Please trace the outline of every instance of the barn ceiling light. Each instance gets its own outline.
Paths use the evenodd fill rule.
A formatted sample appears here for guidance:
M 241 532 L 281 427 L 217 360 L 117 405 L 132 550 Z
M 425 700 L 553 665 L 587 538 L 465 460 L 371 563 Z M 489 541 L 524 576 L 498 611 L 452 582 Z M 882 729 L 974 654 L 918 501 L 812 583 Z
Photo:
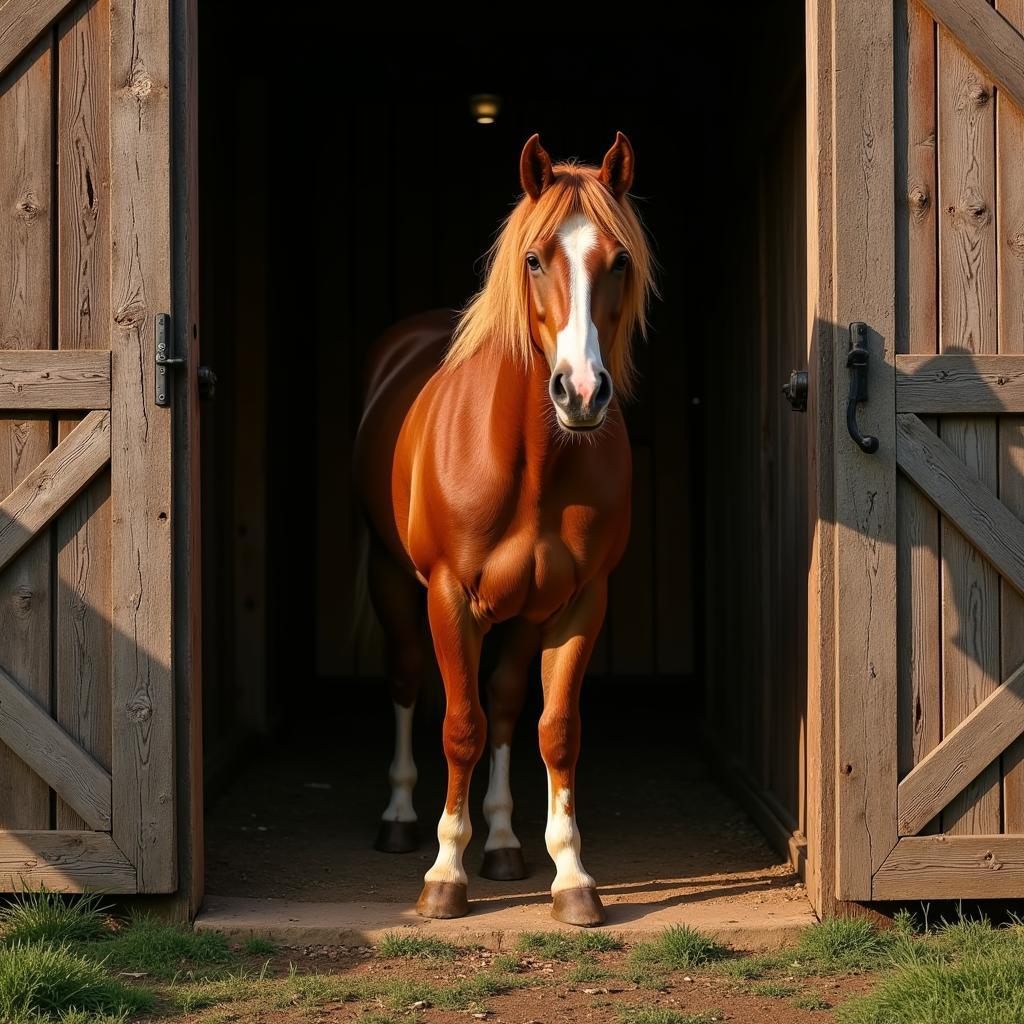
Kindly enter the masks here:
M 491 124 L 496 122 L 500 107 L 501 100 L 499 96 L 494 94 L 475 94 L 470 99 L 471 112 L 478 124 Z

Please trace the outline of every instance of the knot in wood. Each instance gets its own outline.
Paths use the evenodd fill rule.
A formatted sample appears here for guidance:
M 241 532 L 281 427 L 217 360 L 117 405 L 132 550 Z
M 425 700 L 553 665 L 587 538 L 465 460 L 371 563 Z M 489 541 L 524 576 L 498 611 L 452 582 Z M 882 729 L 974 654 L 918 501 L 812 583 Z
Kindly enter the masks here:
M 138 299 L 134 299 L 128 303 L 118 308 L 114 316 L 114 320 L 117 325 L 130 329 L 141 329 L 146 317 L 146 308 L 144 302 Z
M 964 211 L 968 218 L 977 226 L 981 226 L 987 223 L 990 219 L 988 206 L 983 200 L 976 200 L 965 204 Z
M 994 870 L 1000 870 L 1003 865 L 994 852 L 990 850 L 985 853 L 982 858 L 982 866 Z
M 843 774 L 848 776 L 853 773 L 853 765 L 848 763 L 843 765 L 841 770 Z
M 131 93 L 136 97 L 140 99 L 147 97 L 152 90 L 153 82 L 151 77 L 144 66 L 136 66 L 132 71 L 129 82 L 129 88 Z
M 991 94 L 990 89 L 983 83 L 974 80 L 969 88 L 968 93 L 969 100 L 976 106 L 983 106 L 989 101 Z
M 16 207 L 18 214 L 23 221 L 29 222 L 36 218 L 41 209 L 40 205 L 32 194 L 28 193 L 17 202 Z
M 931 199 L 929 190 L 927 186 L 918 184 L 913 186 L 910 190 L 908 195 L 911 208 L 918 214 L 924 213 L 929 208 Z
M 1013 256 L 1020 260 L 1024 260 L 1024 229 L 1009 236 L 1007 240 L 1008 246 Z
M 13 597 L 13 603 L 17 614 L 23 616 L 29 614 L 32 608 L 34 592 L 29 586 L 22 584 L 14 588 Z
M 126 708 L 129 720 L 135 723 L 144 723 L 149 721 L 152 716 L 152 705 L 147 695 L 143 694 L 136 694 L 129 702 Z

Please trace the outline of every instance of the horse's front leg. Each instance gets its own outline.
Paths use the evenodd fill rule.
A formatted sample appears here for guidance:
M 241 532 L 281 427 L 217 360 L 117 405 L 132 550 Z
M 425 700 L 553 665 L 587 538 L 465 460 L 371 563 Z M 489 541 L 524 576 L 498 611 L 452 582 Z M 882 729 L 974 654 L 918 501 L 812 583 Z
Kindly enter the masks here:
M 575 815 L 575 770 L 580 747 L 581 731 L 579 697 L 583 677 L 604 618 L 607 600 L 607 581 L 603 577 L 588 584 L 543 635 L 541 666 L 544 696 L 544 708 L 539 724 L 540 750 L 547 769 L 548 789 L 548 814 L 545 838 L 547 849 L 556 866 L 556 874 L 551 890 L 553 898 L 552 914 L 558 921 L 581 926 L 594 926 L 605 922 L 605 913 L 593 879 L 584 869 L 580 858 L 581 841 Z
M 448 767 L 448 786 L 445 807 L 438 825 L 439 852 L 435 864 L 425 873 L 425 883 L 417 904 L 417 912 L 428 918 L 449 918 L 462 916 L 468 912 L 467 877 L 463 864 L 463 854 L 472 834 L 468 805 L 469 788 L 473 770 L 484 749 L 487 727 L 478 692 L 478 671 L 484 626 L 475 619 L 468 606 L 463 589 L 443 563 L 432 571 L 428 587 L 428 614 L 435 650 L 445 687 L 446 709 L 443 727 L 443 745 Z
M 512 828 L 512 799 L 510 779 L 511 744 L 516 723 L 523 707 L 529 668 L 539 646 L 538 627 L 523 619 L 517 619 L 509 623 L 503 636 L 497 665 L 488 680 L 488 718 L 491 753 L 489 782 L 483 805 L 488 830 L 483 863 L 480 872 L 483 877 L 500 880 L 513 880 L 528 877 L 519 841 Z

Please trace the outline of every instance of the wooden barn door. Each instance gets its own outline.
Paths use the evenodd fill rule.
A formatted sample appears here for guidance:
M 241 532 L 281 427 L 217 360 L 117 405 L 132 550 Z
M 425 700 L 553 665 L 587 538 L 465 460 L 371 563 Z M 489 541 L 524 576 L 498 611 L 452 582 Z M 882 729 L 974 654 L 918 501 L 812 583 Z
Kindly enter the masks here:
M 833 269 L 831 304 L 834 398 L 836 893 L 841 900 L 1024 897 L 1024 271 L 1024 2 L 1020 0 L 900 0 L 890 3 L 835 3 L 833 10 L 832 135 Z M 853 377 L 866 364 L 866 399 L 848 409 Z M 877 439 L 876 451 L 854 440 L 857 431 Z
M 176 887 L 171 649 L 171 410 L 154 400 L 157 315 L 171 312 L 171 235 L 169 125 L 169 4 L 135 0 L 7 0 L 0 11 L 0 891 L 27 885 L 115 892 L 169 892 Z

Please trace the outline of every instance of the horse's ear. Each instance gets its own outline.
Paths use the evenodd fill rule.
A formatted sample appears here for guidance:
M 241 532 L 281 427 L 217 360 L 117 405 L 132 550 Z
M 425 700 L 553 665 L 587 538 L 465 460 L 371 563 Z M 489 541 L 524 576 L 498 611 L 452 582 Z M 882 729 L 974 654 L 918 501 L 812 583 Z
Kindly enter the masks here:
M 634 156 L 632 146 L 624 133 L 618 130 L 615 142 L 605 155 L 600 171 L 599 178 L 613 193 L 620 200 L 632 185 L 634 173 Z
M 540 144 L 539 139 L 539 133 L 535 133 L 527 141 L 521 154 L 520 163 L 520 178 L 523 189 L 533 200 L 537 200 L 541 194 L 553 181 L 553 175 L 550 157 Z

